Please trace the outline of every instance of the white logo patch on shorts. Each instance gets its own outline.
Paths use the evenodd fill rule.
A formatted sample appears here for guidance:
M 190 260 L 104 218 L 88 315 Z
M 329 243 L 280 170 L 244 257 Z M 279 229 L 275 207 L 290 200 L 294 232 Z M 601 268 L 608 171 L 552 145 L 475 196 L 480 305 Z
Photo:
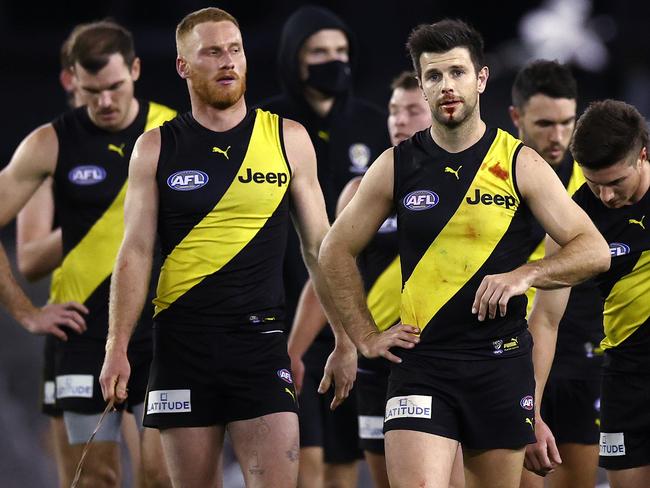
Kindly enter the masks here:
M 360 439 L 384 439 L 383 428 L 384 419 L 380 416 L 371 416 L 359 415 L 358 419 L 359 435 Z
M 83 398 L 93 398 L 93 375 L 82 375 L 72 374 L 70 375 L 62 375 L 56 377 L 56 398 L 68 398 L 72 397 Z
M 43 400 L 44 405 L 51 405 L 55 404 L 55 394 L 56 390 L 54 381 L 47 381 L 44 383 Z
M 147 410 L 146 414 L 180 413 L 191 412 L 191 390 L 187 389 L 171 390 L 150 391 L 148 395 Z
M 410 395 L 406 396 L 400 396 L 391 398 L 387 401 L 386 406 L 385 421 L 387 421 L 398 418 L 431 418 L 431 411 L 432 397 L 423 395 Z
M 599 452 L 600 456 L 622 456 L 626 455 L 624 432 L 614 433 L 606 433 L 600 432 Z

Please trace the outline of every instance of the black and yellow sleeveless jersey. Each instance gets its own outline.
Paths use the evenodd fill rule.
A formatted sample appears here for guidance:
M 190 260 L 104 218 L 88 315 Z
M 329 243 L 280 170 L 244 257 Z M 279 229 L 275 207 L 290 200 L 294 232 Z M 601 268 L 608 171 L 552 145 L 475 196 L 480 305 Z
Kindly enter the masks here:
M 614 209 L 608 208 L 599 200 L 585 183 L 574 196 L 575 201 L 587 212 L 609 244 L 611 257 L 610 270 L 594 278 L 604 299 L 604 309 L 603 320 L 605 337 L 600 345 L 606 352 L 605 367 L 613 358 L 616 370 L 650 373 L 650 224 L 650 190 L 645 194 L 640 201 L 632 205 Z
M 526 296 L 513 297 L 509 302 L 506 316 L 479 322 L 471 312 L 474 296 L 484 276 L 513 270 L 526 262 L 531 250 L 521 244 L 528 241 L 531 230 L 532 214 L 521 198 L 516 183 L 516 160 L 522 143 L 504 131 L 492 127 L 471 147 L 459 153 L 450 154 L 435 144 L 428 130 L 420 132 L 394 149 L 395 173 L 394 200 L 397 206 L 399 246 L 403 284 L 400 316 L 403 323 L 421 328 L 421 342 L 412 352 L 428 351 L 429 355 L 459 358 L 464 357 L 513 355 L 525 352 L 531 346 L 525 322 Z
M 181 329 L 200 327 L 228 329 L 251 326 L 260 331 L 282 328 L 284 301 L 282 270 L 289 219 L 289 188 L 291 173 L 284 150 L 282 135 L 282 118 L 261 110 L 251 110 L 236 127 L 224 132 L 214 132 L 202 126 L 188 112 L 161 127 L 161 150 L 157 173 L 159 196 L 159 234 L 164 259 L 155 300 L 155 326 Z
M 602 364 L 602 350 L 599 345 L 603 337 L 602 310 L 600 294 L 594 280 L 589 280 L 572 288 L 569 301 L 559 327 L 555 353 L 551 375 L 564 378 L 581 379 L 597 378 Z M 571 197 L 586 181 L 579 166 L 568 152 L 556 172 L 558 177 Z M 534 221 L 532 225 L 531 242 L 535 249 L 527 261 L 535 261 L 544 258 L 544 240 L 546 233 L 538 222 Z M 527 313 L 531 311 L 536 288 L 530 288 L 526 294 L 528 299 Z
M 88 329 L 83 335 L 69 334 L 70 342 L 88 339 L 105 339 L 108 325 L 108 304 L 110 279 L 124 231 L 124 205 L 130 156 L 137 138 L 145 131 L 156 127 L 175 116 L 175 111 L 156 103 L 139 100 L 139 111 L 134 121 L 126 129 L 111 133 L 98 127 L 91 121 L 85 107 L 65 113 L 53 122 L 59 144 L 59 151 L 54 178 L 54 191 L 56 218 L 62 230 L 63 258 L 60 268 L 53 273 L 50 301 L 54 303 L 77 301 L 86 305 L 91 313 L 86 318 Z M 150 337 L 151 311 L 145 311 L 132 339 L 137 340 Z

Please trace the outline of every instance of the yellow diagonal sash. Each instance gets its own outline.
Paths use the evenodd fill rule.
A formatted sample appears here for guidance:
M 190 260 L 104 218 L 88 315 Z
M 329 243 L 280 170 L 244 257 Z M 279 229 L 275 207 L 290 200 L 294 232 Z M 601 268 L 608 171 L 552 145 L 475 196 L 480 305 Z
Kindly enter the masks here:
M 650 251 L 644 251 L 639 258 L 632 271 L 617 281 L 605 302 L 603 321 L 606 336 L 601 343 L 602 348 L 610 348 L 619 345 L 631 335 L 642 324 L 650 317 Z
M 399 318 L 400 309 L 401 273 L 399 257 L 396 257 L 380 275 L 370 289 L 367 296 L 367 304 L 373 319 L 379 330 L 384 330 L 396 323 Z

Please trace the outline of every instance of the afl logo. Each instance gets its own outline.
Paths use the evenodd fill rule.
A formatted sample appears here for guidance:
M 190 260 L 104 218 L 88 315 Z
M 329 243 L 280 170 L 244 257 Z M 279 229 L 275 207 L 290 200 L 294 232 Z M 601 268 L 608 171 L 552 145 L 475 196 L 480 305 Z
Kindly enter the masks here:
M 291 384 L 292 382 L 292 377 L 290 372 L 286 369 L 281 369 L 277 371 L 277 373 L 278 377 L 284 381 Z
M 534 407 L 534 400 L 532 396 L 529 395 L 524 397 L 520 400 L 520 404 L 523 409 L 528 410 L 532 410 Z
M 209 179 L 208 175 L 204 172 L 197 170 L 183 170 L 175 173 L 168 177 L 167 183 L 170 188 L 177 191 L 190 191 L 195 190 L 204 186 L 208 183 Z
M 630 247 L 627 245 L 623 243 L 618 243 L 614 242 L 609 244 L 610 252 L 611 257 L 616 257 L 625 255 L 630 253 Z
M 104 168 L 93 165 L 85 165 L 81 166 L 78 166 L 74 168 L 69 172 L 68 177 L 73 184 L 86 186 L 89 185 L 93 185 L 99 183 L 105 179 L 107 174 Z
M 427 190 L 416 190 L 406 195 L 403 200 L 403 204 L 408 210 L 417 211 L 427 210 L 437 205 L 439 201 L 439 197 L 435 192 Z

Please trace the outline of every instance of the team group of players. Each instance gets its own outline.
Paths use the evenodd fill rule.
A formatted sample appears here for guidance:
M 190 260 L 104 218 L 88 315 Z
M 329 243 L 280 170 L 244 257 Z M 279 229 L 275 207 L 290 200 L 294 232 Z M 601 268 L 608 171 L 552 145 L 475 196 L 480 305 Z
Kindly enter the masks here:
M 36 308 L 14 280 L 4 251 L 0 252 L 0 301 L 29 332 L 47 334 L 44 404 L 57 430 L 60 484 L 68 487 L 83 448 L 108 400 L 115 400 L 119 411 L 108 416 L 89 455 L 80 486 L 120 486 L 119 443 L 123 409 L 135 414 L 141 436 L 141 486 L 221 487 L 221 451 L 227 430 L 248 486 L 356 486 L 356 460 L 363 449 L 377 487 L 537 487 L 547 474 L 553 486 L 594 487 L 597 463 L 606 469 L 612 487 L 650 486 L 650 302 L 650 241 L 644 217 L 650 212 L 647 126 L 636 108 L 613 100 L 592 103 L 576 124 L 577 85 L 566 65 L 540 59 L 521 69 L 513 86 L 510 113 L 519 138 L 483 123 L 478 102 L 489 80 L 480 34 L 461 21 L 445 20 L 413 29 L 407 44 L 415 69 L 396 78 L 388 108 L 389 147 L 382 112 L 350 94 L 353 37 L 345 25 L 325 8 L 305 7 L 286 22 L 279 52 L 284 94 L 250 110 L 245 101 L 246 59 L 238 21 L 222 9 L 208 8 L 191 13 L 176 26 L 177 73 L 187 81 L 192 111 L 183 114 L 133 95 L 140 68 L 129 31 L 110 21 L 77 26 L 64 45 L 62 79 L 76 108 L 27 135 L 0 176 L 1 225 L 18 215 L 18 254 L 21 271 L 34 279 L 52 272 L 50 304 Z

